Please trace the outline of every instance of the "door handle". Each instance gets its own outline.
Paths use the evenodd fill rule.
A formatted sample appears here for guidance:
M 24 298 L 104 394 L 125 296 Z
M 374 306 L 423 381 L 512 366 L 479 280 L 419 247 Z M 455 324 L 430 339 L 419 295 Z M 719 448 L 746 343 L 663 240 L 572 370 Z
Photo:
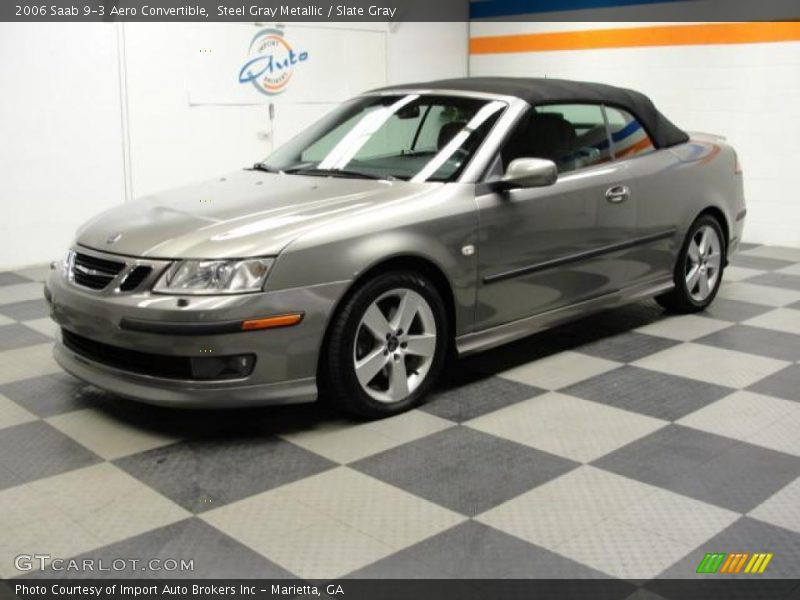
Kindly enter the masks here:
M 619 203 L 623 202 L 628 199 L 630 195 L 630 191 L 628 186 L 622 185 L 613 186 L 606 190 L 605 195 L 606 200 L 611 203 Z

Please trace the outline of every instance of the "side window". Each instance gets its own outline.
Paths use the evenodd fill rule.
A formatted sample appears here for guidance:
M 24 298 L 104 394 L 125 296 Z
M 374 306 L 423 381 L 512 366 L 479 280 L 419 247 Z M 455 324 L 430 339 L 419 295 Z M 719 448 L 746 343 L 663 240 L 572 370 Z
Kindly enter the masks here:
M 578 104 L 542 105 L 532 109 L 519 125 L 501 152 L 504 169 L 514 158 L 527 157 L 545 158 L 555 162 L 560 172 L 567 172 L 611 161 L 607 132 L 602 108 L 598 105 Z
M 627 111 L 611 107 L 606 107 L 606 114 L 613 145 L 615 158 L 622 159 L 649 153 L 655 151 L 655 147 L 641 124 Z

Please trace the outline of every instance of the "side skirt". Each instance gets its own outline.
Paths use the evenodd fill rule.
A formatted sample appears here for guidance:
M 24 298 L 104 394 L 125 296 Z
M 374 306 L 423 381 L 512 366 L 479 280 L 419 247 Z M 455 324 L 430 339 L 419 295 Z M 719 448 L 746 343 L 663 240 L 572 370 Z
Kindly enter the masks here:
M 459 355 L 464 356 L 505 344 L 532 334 L 581 317 L 632 302 L 642 298 L 658 295 L 669 291 L 675 287 L 671 278 L 665 278 L 631 287 L 577 303 L 479 331 L 456 337 L 456 348 Z

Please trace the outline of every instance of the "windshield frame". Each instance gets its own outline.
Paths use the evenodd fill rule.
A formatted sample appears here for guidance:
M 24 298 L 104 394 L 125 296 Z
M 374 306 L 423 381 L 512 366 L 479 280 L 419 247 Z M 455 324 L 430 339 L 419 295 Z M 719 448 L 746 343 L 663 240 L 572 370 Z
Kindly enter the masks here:
M 460 167 L 457 177 L 449 181 L 430 179 L 431 172 L 423 178 L 418 177 L 428 166 L 423 167 L 417 174 L 409 179 L 394 178 L 388 172 L 385 178 L 376 177 L 376 179 L 401 183 L 477 183 L 480 176 L 509 129 L 517 120 L 520 115 L 529 104 L 518 97 L 499 94 L 434 88 L 387 88 L 357 95 L 345 102 L 375 97 L 388 96 L 425 96 L 469 98 L 479 100 L 487 102 L 479 111 L 493 102 L 499 102 L 505 104 L 498 111 L 494 122 L 473 151 L 465 164 Z M 260 164 L 270 167 L 269 158 L 294 139 L 293 137 L 274 149 Z M 320 121 L 316 121 L 296 134 L 301 135 Z M 446 147 L 433 156 L 437 157 L 445 151 Z M 336 110 L 344 103 L 340 103 L 332 111 Z M 338 177 L 348 178 L 344 173 Z M 277 170 L 283 174 L 284 170 Z M 487 118 L 493 118 L 493 114 Z M 344 171 L 349 170 L 345 166 Z

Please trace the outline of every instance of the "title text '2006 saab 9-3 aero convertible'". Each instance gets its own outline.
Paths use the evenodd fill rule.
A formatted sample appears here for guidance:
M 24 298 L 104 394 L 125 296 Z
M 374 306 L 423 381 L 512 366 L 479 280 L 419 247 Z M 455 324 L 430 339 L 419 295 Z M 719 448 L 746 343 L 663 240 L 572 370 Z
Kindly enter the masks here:
M 54 358 L 70 374 L 119 395 L 163 405 L 216 407 L 311 401 L 320 395 L 361 416 L 380 417 L 398 413 L 419 404 L 436 379 L 450 350 L 462 355 L 493 347 L 588 313 L 651 295 L 674 312 L 700 311 L 715 299 L 728 257 L 741 239 L 745 210 L 741 173 L 735 152 L 720 137 L 685 134 L 662 115 L 643 94 L 606 85 L 547 79 L 475 78 L 442 81 L 380 89 L 348 101 L 253 167 L 220 179 L 147 197 L 107 211 L 81 228 L 63 263 L 56 264 L 44 291 L 61 331 Z

